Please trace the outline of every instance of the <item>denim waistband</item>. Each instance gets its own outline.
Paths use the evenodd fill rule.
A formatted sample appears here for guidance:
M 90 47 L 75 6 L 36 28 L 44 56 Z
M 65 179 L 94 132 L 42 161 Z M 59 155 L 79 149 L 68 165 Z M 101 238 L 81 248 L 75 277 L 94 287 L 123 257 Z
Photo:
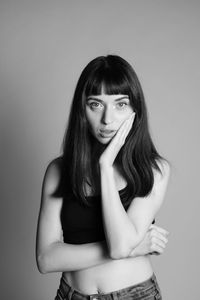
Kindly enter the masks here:
M 100 293 L 90 294 L 90 295 L 82 293 L 79 291 L 70 286 L 66 280 L 63 276 L 61 277 L 60 286 L 58 292 L 60 296 L 60 298 L 55 297 L 57 298 L 55 299 L 78 300 L 118 300 L 124 298 L 128 295 L 133 299 L 144 299 L 141 297 L 151 296 L 149 295 L 156 297 L 153 299 L 161 299 L 160 289 L 159 288 L 155 274 L 153 272 L 153 275 L 148 279 L 140 283 L 133 285 L 108 293 Z

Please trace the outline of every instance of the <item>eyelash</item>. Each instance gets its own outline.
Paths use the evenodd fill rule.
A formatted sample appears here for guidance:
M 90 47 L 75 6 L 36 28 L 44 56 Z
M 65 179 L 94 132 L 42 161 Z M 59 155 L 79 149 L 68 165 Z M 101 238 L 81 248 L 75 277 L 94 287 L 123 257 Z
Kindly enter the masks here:
M 123 107 L 129 105 L 125 102 L 122 102 L 118 103 L 118 104 L 120 108 L 125 108 Z M 123 106 L 120 106 L 120 104 L 123 104 Z
M 92 109 L 96 109 L 97 107 L 97 110 L 100 106 L 100 103 L 96 102 L 93 102 L 89 103 L 90 108 Z M 120 110 L 122 107 L 122 109 L 126 107 L 127 106 L 129 105 L 125 102 L 121 102 L 116 104 L 116 106 L 117 104 Z
M 96 102 L 92 102 L 88 104 L 90 105 L 89 106 L 93 108 L 99 107 L 100 103 Z

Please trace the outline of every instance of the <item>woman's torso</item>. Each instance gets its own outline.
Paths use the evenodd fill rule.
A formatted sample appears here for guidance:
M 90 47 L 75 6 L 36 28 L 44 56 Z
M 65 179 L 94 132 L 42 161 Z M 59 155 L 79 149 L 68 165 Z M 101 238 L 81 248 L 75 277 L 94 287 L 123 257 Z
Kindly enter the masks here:
M 133 285 L 141 282 L 146 280 L 152 276 L 153 272 L 151 261 L 149 254 L 144 256 L 132 257 L 116 260 L 111 259 L 105 263 L 85 269 L 80 270 L 71 272 L 64 272 L 63 275 L 71 287 L 83 293 L 88 294 L 103 293 L 107 293 Z M 118 187 L 118 191 L 124 190 L 126 183 L 116 168 L 115 173 L 116 186 Z M 87 193 L 90 194 L 89 188 Z
M 64 272 L 63 275 L 71 287 L 85 294 L 108 293 L 117 290 L 142 282 L 148 279 L 153 275 L 153 271 L 149 255 L 144 256 L 139 256 L 135 258 L 128 258 L 117 260 L 111 260 L 106 263 L 85 269 L 77 271 L 69 272 Z

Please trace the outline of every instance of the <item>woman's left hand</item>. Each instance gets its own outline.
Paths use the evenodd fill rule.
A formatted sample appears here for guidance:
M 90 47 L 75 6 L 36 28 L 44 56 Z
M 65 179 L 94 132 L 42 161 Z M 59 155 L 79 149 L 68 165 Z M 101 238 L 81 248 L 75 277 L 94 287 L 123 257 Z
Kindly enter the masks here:
M 119 152 L 121 148 L 124 144 L 130 130 L 134 121 L 135 113 L 133 112 L 129 118 L 123 122 L 119 129 L 107 147 L 102 154 L 99 159 L 99 162 L 100 166 L 112 166 L 116 157 Z
M 151 255 L 162 255 L 165 250 L 166 246 L 168 242 L 168 236 L 169 232 L 163 228 L 155 225 L 150 225 L 150 226 L 144 238 L 132 251 L 129 256 L 132 257 L 142 256 L 150 254 Z

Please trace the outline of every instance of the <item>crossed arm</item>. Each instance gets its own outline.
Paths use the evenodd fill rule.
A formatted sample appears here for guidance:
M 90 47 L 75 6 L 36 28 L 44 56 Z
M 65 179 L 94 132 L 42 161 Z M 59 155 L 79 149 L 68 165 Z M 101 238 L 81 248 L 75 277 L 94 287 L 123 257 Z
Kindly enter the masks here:
M 154 169 L 153 168 L 154 182 L 153 187 L 150 193 L 147 197 L 140 197 L 134 198 L 129 208 L 127 213 L 126 213 L 120 200 L 118 192 L 115 185 L 114 172 L 114 162 L 128 135 L 132 127 L 135 115 L 134 111 L 122 124 L 113 138 L 99 158 L 100 173 L 101 179 L 102 207 L 105 233 L 110 255 L 113 259 L 117 259 L 127 257 L 134 253 L 134 249 L 139 245 L 144 238 L 147 231 L 155 216 L 162 204 L 168 181 L 170 171 L 168 163 L 163 160 L 157 160 L 161 173 Z M 159 232 L 157 238 L 162 240 L 165 244 L 167 237 L 161 238 L 160 234 L 164 234 L 164 232 Z
M 142 219 L 148 219 L 140 224 L 141 212 L 144 208 L 149 211 L 146 199 L 135 199 L 133 203 L 126 214 L 120 203 L 118 193 L 115 193 L 114 178 L 110 176 L 110 171 L 106 173 L 105 180 L 109 176 L 111 181 L 110 189 L 105 185 L 105 192 L 102 196 L 102 204 L 104 211 L 104 218 L 107 240 L 104 242 L 100 242 L 77 245 L 63 243 L 62 236 L 62 231 L 60 219 L 60 213 L 62 205 L 62 199 L 53 197 L 53 193 L 56 189 L 60 178 L 59 166 L 56 162 L 52 162 L 47 169 L 43 183 L 40 212 L 38 222 L 36 250 L 36 257 L 38 268 L 41 273 L 56 272 L 73 271 L 88 268 L 96 265 L 105 263 L 115 258 L 128 257 L 134 257 L 140 255 L 144 255 L 154 251 L 158 253 L 162 253 L 166 240 L 165 236 L 167 231 L 156 226 L 151 227 L 150 224 L 152 219 L 156 213 L 159 205 L 154 208 L 150 213 L 146 213 Z M 114 202 L 109 205 L 116 205 L 116 208 L 110 216 L 110 207 L 106 214 L 106 201 L 114 191 L 115 194 L 113 200 Z M 153 243 L 153 238 L 159 240 L 160 245 Z M 160 195 L 157 191 L 153 191 L 159 199 Z M 117 225 L 117 218 L 122 218 L 119 224 Z M 116 246 L 116 252 L 112 251 Z M 161 194 L 165 192 L 163 187 L 162 192 Z M 140 216 L 136 216 L 140 211 Z M 113 226 L 118 226 L 114 229 Z
M 161 165 L 159 162 L 162 174 L 155 170 L 154 171 L 154 184 L 152 190 L 148 196 L 144 197 L 135 197 L 129 207 L 127 213 L 124 209 L 115 185 L 114 172 L 113 166 L 109 166 L 108 164 L 100 164 L 102 199 L 102 207 L 105 233 L 110 255 L 114 259 L 118 259 L 127 257 L 133 255 L 135 248 L 142 242 L 156 215 L 162 204 L 164 197 L 169 177 L 169 164 L 163 161 Z M 166 231 L 160 229 L 157 236 L 160 234 L 167 235 Z M 162 242 L 167 242 L 164 238 Z
M 46 171 L 43 182 L 42 190 L 40 211 L 38 220 L 36 244 L 36 259 L 38 268 L 41 273 L 55 272 L 74 271 L 90 267 L 96 264 L 102 263 L 110 259 L 107 255 L 105 242 L 99 243 L 93 243 L 77 245 L 69 244 L 63 242 L 62 231 L 60 216 L 62 205 L 62 198 L 57 198 L 52 196 L 57 188 L 60 178 L 60 164 L 55 160 L 50 163 Z

